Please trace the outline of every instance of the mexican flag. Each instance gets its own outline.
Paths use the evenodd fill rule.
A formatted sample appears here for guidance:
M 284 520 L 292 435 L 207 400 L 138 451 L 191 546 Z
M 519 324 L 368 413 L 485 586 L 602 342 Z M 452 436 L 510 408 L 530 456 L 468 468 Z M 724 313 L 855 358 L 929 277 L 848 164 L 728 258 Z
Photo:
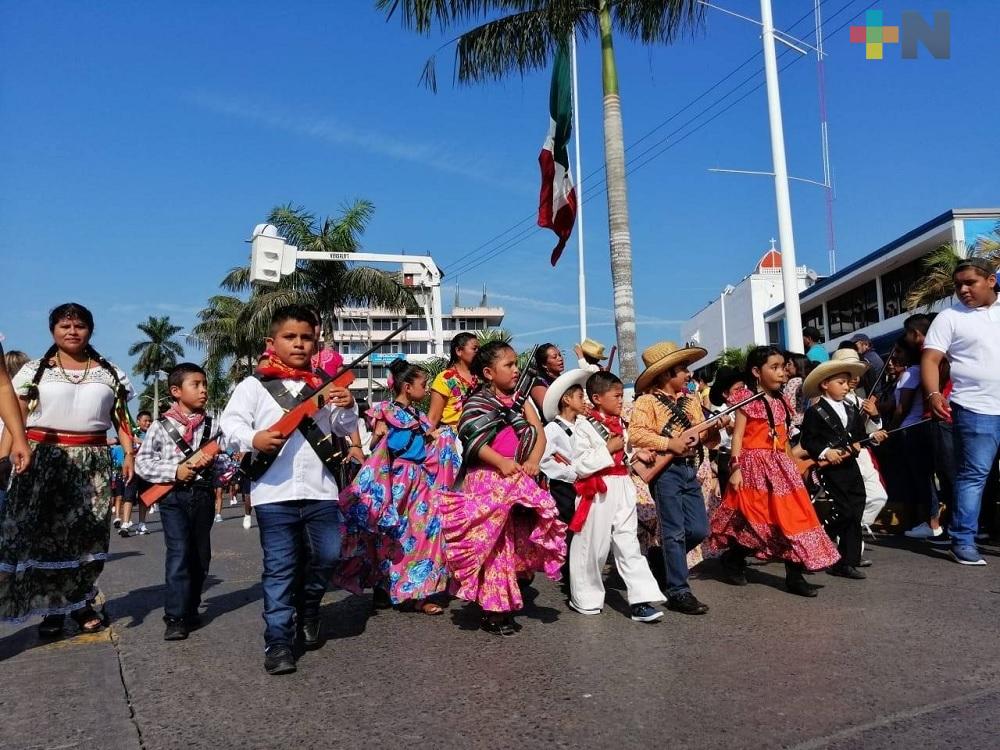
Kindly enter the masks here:
M 577 197 L 572 179 L 567 148 L 571 133 L 572 111 L 571 65 L 568 46 L 564 43 L 559 46 L 554 62 L 549 99 L 550 115 L 549 130 L 539 158 L 542 178 L 537 222 L 540 227 L 552 229 L 560 239 L 551 256 L 551 264 L 555 266 L 572 232 L 577 212 Z

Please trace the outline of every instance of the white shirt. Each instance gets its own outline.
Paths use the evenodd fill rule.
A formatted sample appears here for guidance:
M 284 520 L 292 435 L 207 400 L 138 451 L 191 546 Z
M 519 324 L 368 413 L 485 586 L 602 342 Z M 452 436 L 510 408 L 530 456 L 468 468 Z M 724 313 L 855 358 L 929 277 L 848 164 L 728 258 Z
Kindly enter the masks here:
M 881 416 L 877 416 L 873 417 L 866 414 L 866 433 L 870 435 L 881 429 Z M 861 399 L 855 391 L 850 391 L 845 398 L 845 402 L 852 404 L 856 408 L 863 413 L 861 406 Z
M 549 479 L 572 483 L 576 481 L 578 477 L 572 466 L 555 460 L 556 452 L 572 463 L 575 454 L 572 434 L 575 428 L 557 415 L 555 419 L 545 425 L 546 446 L 540 464 L 540 469 Z
M 296 430 L 282 447 L 277 458 L 262 477 L 251 484 L 251 502 L 253 506 L 297 500 L 337 500 L 339 493 L 337 483 L 300 432 Z M 251 452 L 254 434 L 262 430 L 266 430 L 283 416 L 284 411 L 256 378 L 248 377 L 237 385 L 219 421 L 219 426 L 225 437 L 225 447 L 234 452 Z M 356 404 L 350 410 L 328 405 L 312 417 L 324 433 L 345 437 L 349 436 L 358 424 Z M 294 380 L 282 380 L 283 384 L 290 393 L 297 395 L 305 384 Z
M 894 396 L 896 405 L 900 404 L 902 396 L 901 392 L 905 390 L 915 390 L 910 409 L 900 424 L 899 427 L 908 427 L 920 421 L 923 417 L 924 405 L 922 393 L 920 389 L 920 366 L 909 366 L 896 383 Z
M 993 305 L 979 308 L 969 308 L 961 302 L 939 313 L 932 323 L 926 337 L 924 347 L 945 353 L 949 361 L 953 387 L 951 401 L 977 413 L 1000 416 L 1000 298 Z
M 115 401 L 115 381 L 111 374 L 99 366 L 92 364 L 82 381 L 77 383 L 63 375 L 59 367 L 46 367 L 39 385 L 38 405 L 27 415 L 26 426 L 73 432 L 104 432 L 112 428 L 111 416 Z M 25 387 L 32 382 L 41 360 L 32 360 L 25 364 L 12 379 L 12 384 L 19 398 L 25 395 Z M 131 398 L 133 394 L 132 387 L 124 373 L 115 366 L 116 373 Z M 67 372 L 74 378 L 85 375 L 83 370 Z
M 573 468 L 582 479 L 614 466 L 614 458 L 607 448 L 607 444 L 590 421 L 584 416 L 579 416 L 575 424 Z

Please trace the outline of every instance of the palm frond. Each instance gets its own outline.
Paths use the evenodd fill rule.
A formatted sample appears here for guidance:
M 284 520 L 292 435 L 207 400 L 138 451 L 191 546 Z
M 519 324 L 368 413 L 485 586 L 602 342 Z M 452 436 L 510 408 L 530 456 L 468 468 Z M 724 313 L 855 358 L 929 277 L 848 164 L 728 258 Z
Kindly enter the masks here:
M 660 43 L 669 44 L 685 32 L 694 32 L 703 26 L 704 6 L 697 0 L 659 0 L 655 2 L 648 0 L 618 0 L 612 4 L 612 14 L 615 28 L 627 37 L 645 44 Z
M 959 259 L 952 244 L 944 244 L 929 253 L 924 258 L 921 265 L 923 273 L 910 288 L 905 298 L 904 304 L 908 310 L 913 310 L 921 307 L 930 310 L 933 305 L 942 299 L 950 297 L 954 292 L 953 275 Z
M 223 279 L 221 286 L 228 291 L 239 293 L 247 291 L 251 286 L 250 267 L 247 265 L 232 268 Z
M 459 23 L 480 17 L 498 9 L 522 10 L 545 4 L 544 0 L 376 0 L 376 9 L 385 13 L 387 21 L 398 14 L 404 28 L 412 29 L 421 34 L 428 34 L 435 26 L 441 30 L 445 30 Z
M 514 72 L 524 74 L 547 67 L 559 41 L 566 38 L 572 30 L 575 16 L 564 17 L 549 11 L 529 10 L 487 22 L 462 34 L 456 44 L 456 80 L 460 85 L 502 79 Z
M 342 306 L 354 304 L 376 306 L 391 309 L 413 309 L 416 304 L 412 291 L 402 284 L 398 275 L 367 266 L 354 266 L 343 272 L 341 296 L 337 306 Z

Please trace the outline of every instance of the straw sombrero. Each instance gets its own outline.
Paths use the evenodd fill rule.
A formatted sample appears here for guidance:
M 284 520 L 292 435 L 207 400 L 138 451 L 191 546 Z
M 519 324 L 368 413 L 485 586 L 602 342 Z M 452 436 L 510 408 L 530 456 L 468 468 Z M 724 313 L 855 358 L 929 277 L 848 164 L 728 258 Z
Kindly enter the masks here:
M 816 366 L 805 379 L 802 387 L 804 398 L 813 398 L 821 395 L 820 387 L 821 383 L 830 378 L 841 373 L 847 373 L 853 377 L 860 377 L 869 367 L 868 363 L 860 359 L 856 351 L 849 349 L 838 349 L 831 355 L 831 359 Z
M 673 367 L 691 364 L 703 358 L 708 352 L 702 347 L 679 347 L 673 342 L 666 341 L 657 343 L 643 351 L 642 356 L 645 369 L 636 380 L 635 387 L 636 393 L 640 394 L 648 390 L 659 374 Z
M 543 417 L 547 421 L 552 421 L 559 413 L 559 403 L 563 395 L 574 385 L 584 386 L 586 382 L 593 373 L 589 370 L 575 369 L 564 372 L 556 378 L 546 391 L 543 401 L 542 408 Z
M 584 355 L 594 360 L 599 361 L 607 359 L 604 345 L 592 339 L 587 338 L 580 344 L 580 348 Z

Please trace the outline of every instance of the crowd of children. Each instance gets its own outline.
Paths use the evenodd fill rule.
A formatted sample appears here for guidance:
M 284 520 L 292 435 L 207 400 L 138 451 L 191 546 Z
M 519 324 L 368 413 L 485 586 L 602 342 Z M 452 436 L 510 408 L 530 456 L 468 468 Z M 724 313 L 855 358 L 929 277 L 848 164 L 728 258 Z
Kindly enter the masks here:
M 947 480 L 944 422 L 927 423 L 912 367 L 930 319 L 914 315 L 884 371 L 877 374 L 852 346 L 821 362 L 768 346 L 751 350 L 744 369 L 721 368 L 711 384 L 694 382 L 690 367 L 705 356 L 705 349 L 662 342 L 644 350 L 633 403 L 626 405 L 624 385 L 600 363 L 607 359 L 600 344 L 588 340 L 577 348 L 580 367 L 566 372 L 560 351 L 545 344 L 524 369 L 511 345 L 460 333 L 451 342 L 449 367 L 432 381 L 422 367 L 400 358 L 391 365 L 390 399 L 370 406 L 359 423 L 359 408 L 342 379 L 342 359 L 317 355 L 318 321 L 312 309 L 293 305 L 276 310 L 257 370 L 237 385 L 217 422 L 205 413 L 208 385 L 203 368 L 183 362 L 169 372 L 168 387 L 173 406 L 157 420 L 142 411 L 130 442 L 110 449 L 114 525 L 123 536 L 145 532 L 146 495 L 157 494 L 166 547 L 165 640 L 184 640 L 198 624 L 202 589 L 210 567 L 212 522 L 220 520 L 223 488 L 244 499 L 244 528 L 256 511 L 263 561 L 265 671 L 273 675 L 294 672 L 301 652 L 324 645 L 320 602 L 331 585 L 356 592 L 372 589 L 374 605 L 440 616 L 451 596 L 477 605 L 486 632 L 509 637 L 521 629 L 513 616 L 524 607 L 524 589 L 538 572 L 563 582 L 571 611 L 598 616 L 605 607 L 605 575 L 609 552 L 625 589 L 631 620 L 648 624 L 664 618 L 657 604 L 686 615 L 705 615 L 710 609 L 691 590 L 688 567 L 707 557 L 718 557 L 723 581 L 747 586 L 747 557 L 784 562 L 789 593 L 814 598 L 819 589 L 804 576 L 819 569 L 847 579 L 864 580 L 863 534 L 886 505 L 887 495 L 874 451 L 896 430 L 912 453 L 904 477 L 927 520 L 908 535 L 940 535 L 940 485 L 924 478 L 936 473 Z M 882 399 L 885 372 L 895 384 L 891 400 Z M 360 466 L 345 474 L 345 453 Z M 134 451 L 135 477 L 123 469 Z

